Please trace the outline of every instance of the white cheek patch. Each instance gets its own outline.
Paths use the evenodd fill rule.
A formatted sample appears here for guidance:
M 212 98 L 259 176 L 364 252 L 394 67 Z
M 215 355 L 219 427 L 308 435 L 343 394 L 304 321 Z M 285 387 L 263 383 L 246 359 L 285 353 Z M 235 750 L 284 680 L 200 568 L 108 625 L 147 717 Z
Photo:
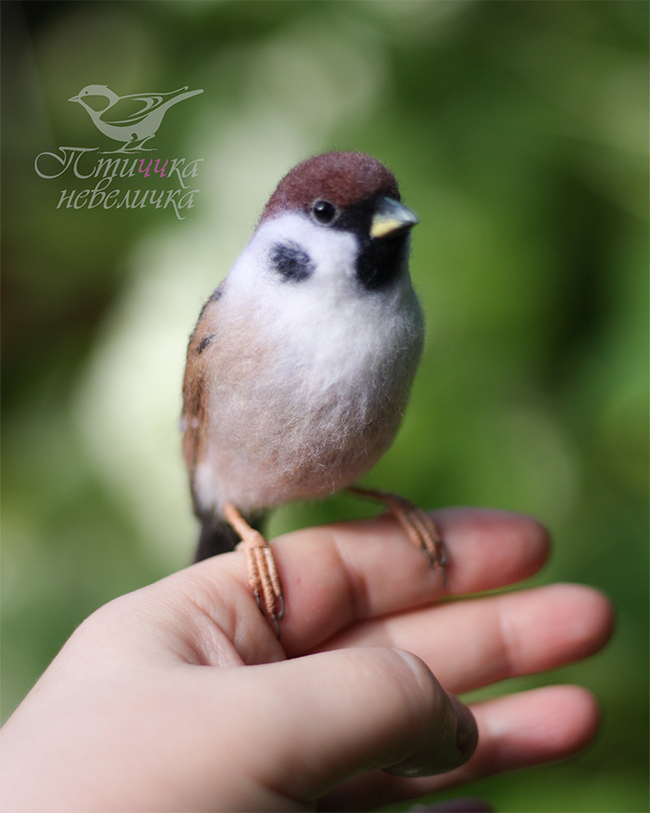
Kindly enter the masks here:
M 288 213 L 264 223 L 253 236 L 229 275 L 227 285 L 228 295 L 218 303 L 224 318 L 234 324 L 243 321 L 255 324 L 261 338 L 273 346 L 292 346 L 291 356 L 302 348 L 313 355 L 314 345 L 332 345 L 342 321 L 348 328 L 352 323 L 363 324 L 363 312 L 371 302 L 360 288 L 355 277 L 358 242 L 353 234 L 319 226 L 303 215 Z M 296 279 L 284 278 L 273 262 L 273 255 L 279 245 L 289 245 L 305 253 L 310 273 Z
M 288 213 L 263 223 L 254 235 L 230 273 L 229 286 L 254 284 L 256 288 L 265 283 L 277 289 L 280 282 L 307 282 L 306 278 L 295 280 L 284 280 L 270 260 L 278 245 L 284 244 L 293 246 L 305 252 L 313 269 L 309 282 L 321 281 L 329 287 L 349 283 L 353 277 L 358 250 L 357 240 L 353 234 L 316 225 L 306 216 L 294 213 Z

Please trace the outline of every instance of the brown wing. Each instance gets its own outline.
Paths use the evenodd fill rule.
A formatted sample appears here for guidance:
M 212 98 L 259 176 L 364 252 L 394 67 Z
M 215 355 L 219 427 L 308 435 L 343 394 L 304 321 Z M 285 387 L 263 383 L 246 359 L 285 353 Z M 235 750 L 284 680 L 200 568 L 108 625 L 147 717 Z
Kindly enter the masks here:
M 183 398 L 182 425 L 184 429 L 183 444 L 183 453 L 187 469 L 190 476 L 190 484 L 193 488 L 193 476 L 197 463 L 201 458 L 205 448 L 207 424 L 205 414 L 207 407 L 207 390 L 206 385 L 209 360 L 209 349 L 215 338 L 214 326 L 218 300 L 221 295 L 221 288 L 218 288 L 204 305 L 188 345 L 183 385 Z

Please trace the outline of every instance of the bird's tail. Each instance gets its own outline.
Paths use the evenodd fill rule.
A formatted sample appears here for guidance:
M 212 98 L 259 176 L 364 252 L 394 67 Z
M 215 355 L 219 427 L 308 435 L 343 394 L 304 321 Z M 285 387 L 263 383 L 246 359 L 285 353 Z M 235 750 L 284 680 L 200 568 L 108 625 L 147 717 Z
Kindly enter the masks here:
M 210 517 L 203 520 L 197 550 L 193 561 L 198 562 L 215 555 L 232 551 L 240 541 L 240 537 L 232 527 L 221 517 Z M 265 517 L 261 514 L 253 517 L 247 516 L 246 521 L 255 529 L 260 531 Z

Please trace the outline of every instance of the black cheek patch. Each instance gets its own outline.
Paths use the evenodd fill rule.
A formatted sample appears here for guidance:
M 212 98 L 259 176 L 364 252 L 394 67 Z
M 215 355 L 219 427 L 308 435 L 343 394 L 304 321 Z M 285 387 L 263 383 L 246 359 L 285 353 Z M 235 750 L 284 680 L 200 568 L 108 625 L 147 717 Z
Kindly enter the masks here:
M 314 272 L 315 267 L 306 251 L 296 244 L 292 243 L 279 243 L 274 245 L 271 251 L 271 261 L 275 269 L 284 281 L 299 282 L 308 278 Z

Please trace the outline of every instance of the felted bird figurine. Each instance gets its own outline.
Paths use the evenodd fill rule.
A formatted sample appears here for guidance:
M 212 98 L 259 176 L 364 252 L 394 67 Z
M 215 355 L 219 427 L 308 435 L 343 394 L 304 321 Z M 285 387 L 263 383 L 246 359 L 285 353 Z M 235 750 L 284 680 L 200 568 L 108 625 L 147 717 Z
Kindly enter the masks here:
M 166 112 L 174 105 L 191 97 L 203 93 L 202 89 L 188 91 L 187 86 L 173 92 L 158 94 L 133 94 L 120 97 L 106 86 L 94 84 L 83 88 L 77 96 L 72 97 L 67 101 L 80 103 L 86 110 L 98 130 L 113 140 L 125 142 L 124 146 L 112 152 L 130 152 L 153 149 L 143 147 L 144 143 L 153 138 L 159 127 Z M 92 99 L 93 107 L 87 102 Z
M 290 171 L 273 192 L 249 241 L 230 272 L 204 305 L 189 341 L 183 387 L 183 448 L 196 515 L 203 525 L 196 560 L 233 549 L 241 536 L 248 559 L 249 584 L 275 628 L 284 611 L 281 585 L 270 545 L 257 530 L 267 510 L 291 500 L 319 498 L 350 486 L 363 476 L 391 445 L 400 424 L 423 346 L 424 319 L 408 270 L 410 231 L 418 219 L 402 202 L 395 177 L 380 161 L 360 152 L 332 152 L 306 159 Z M 401 497 L 354 488 L 355 492 L 382 500 L 402 524 L 409 538 L 426 552 L 434 564 L 444 569 L 448 559 L 440 534 L 429 516 Z

